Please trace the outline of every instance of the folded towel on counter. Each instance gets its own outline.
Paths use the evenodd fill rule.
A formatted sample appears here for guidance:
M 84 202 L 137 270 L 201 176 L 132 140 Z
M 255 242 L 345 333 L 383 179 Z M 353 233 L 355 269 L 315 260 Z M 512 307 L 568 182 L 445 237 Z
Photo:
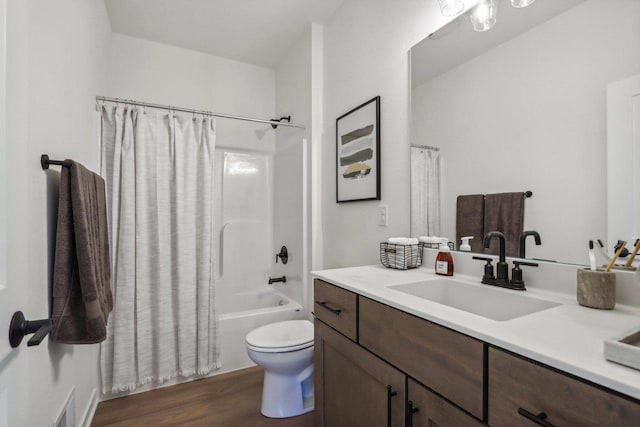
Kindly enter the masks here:
M 110 283 L 110 267 L 105 190 L 105 184 L 103 179 L 77 162 L 70 161 L 70 167 L 63 167 L 61 172 L 53 284 L 52 339 L 58 342 L 72 344 L 87 344 L 101 342 L 106 338 L 106 328 L 108 317 L 113 305 Z
M 392 244 L 409 245 L 417 245 L 419 242 L 417 238 L 399 237 L 393 237 L 388 239 L 388 243 Z
M 421 236 L 417 239 L 422 243 L 435 244 L 447 244 L 449 241 L 449 239 L 445 237 L 429 236 Z
M 505 235 L 506 245 L 506 255 L 515 257 L 519 256 L 519 239 L 523 232 L 524 222 L 524 192 L 512 192 L 508 193 L 487 194 L 485 200 L 484 228 L 484 232 L 499 231 Z M 490 247 L 485 253 L 497 254 L 499 246 L 498 239 L 492 239 Z
M 471 236 L 475 237 L 470 242 L 471 252 L 483 252 L 483 241 L 485 233 L 485 196 L 482 194 L 476 194 L 472 195 L 462 195 L 457 197 L 456 226 L 456 245 L 460 245 L 462 237 Z

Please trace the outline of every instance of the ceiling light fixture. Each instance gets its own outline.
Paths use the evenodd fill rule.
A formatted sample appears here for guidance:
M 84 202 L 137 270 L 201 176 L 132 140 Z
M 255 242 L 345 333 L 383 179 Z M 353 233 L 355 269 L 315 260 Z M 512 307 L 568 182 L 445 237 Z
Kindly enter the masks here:
M 478 32 L 486 31 L 492 28 L 497 22 L 497 0 L 480 0 L 477 6 L 472 9 L 469 16 L 474 30 Z
M 452 17 L 460 13 L 464 8 L 464 4 L 462 0 L 438 0 L 442 15 L 445 17 Z M 515 1 L 517 0 L 512 0 Z
M 513 7 L 518 8 L 523 8 L 528 6 L 532 4 L 535 0 L 511 0 L 511 3 Z

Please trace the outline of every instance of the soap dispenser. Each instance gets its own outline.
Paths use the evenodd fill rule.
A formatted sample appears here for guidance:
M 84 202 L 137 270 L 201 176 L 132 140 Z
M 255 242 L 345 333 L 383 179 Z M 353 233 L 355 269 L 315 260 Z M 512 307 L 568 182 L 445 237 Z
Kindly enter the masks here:
M 469 241 L 475 237 L 471 236 L 464 236 L 466 237 L 461 237 L 461 244 L 459 248 L 461 252 L 462 251 L 470 252 L 471 250 L 470 242 Z
M 439 252 L 436 258 L 435 266 L 435 270 L 436 274 L 440 275 L 449 276 L 453 276 L 454 272 L 454 267 L 453 258 L 451 254 L 450 249 L 447 243 L 445 243 L 440 245 Z

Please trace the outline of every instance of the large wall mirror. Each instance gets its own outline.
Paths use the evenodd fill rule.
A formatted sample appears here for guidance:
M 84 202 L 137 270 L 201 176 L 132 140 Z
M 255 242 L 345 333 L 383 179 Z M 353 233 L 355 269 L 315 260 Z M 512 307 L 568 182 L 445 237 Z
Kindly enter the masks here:
M 532 240 L 527 243 L 526 257 L 578 264 L 588 264 L 588 240 L 601 239 L 609 248 L 618 239 L 633 241 L 639 234 L 637 217 L 617 228 L 608 225 L 609 212 L 628 208 L 608 205 L 607 200 L 615 192 L 618 198 L 632 197 L 635 175 L 630 162 L 618 165 L 616 182 L 607 182 L 608 124 L 607 92 L 618 83 L 640 75 L 640 0 L 538 0 L 528 7 L 520 9 L 512 8 L 509 0 L 499 0 L 497 23 L 490 31 L 474 32 L 467 16 L 459 18 L 411 48 L 411 145 L 424 148 L 412 148 L 412 235 L 440 235 L 456 240 L 457 196 L 531 191 L 532 196 L 524 200 L 524 229 L 539 232 L 542 245 L 536 246 Z M 630 148 L 625 153 L 638 159 L 640 148 Z

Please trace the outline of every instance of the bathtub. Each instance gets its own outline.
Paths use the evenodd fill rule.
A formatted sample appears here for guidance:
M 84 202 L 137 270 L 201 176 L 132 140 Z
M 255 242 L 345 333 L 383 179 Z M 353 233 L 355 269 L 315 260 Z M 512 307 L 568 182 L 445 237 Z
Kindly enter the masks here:
M 247 354 L 245 342 L 245 336 L 252 330 L 260 326 L 275 322 L 289 320 L 304 319 L 301 305 L 272 289 L 227 295 L 217 301 L 221 369 L 214 373 L 219 374 L 256 365 L 250 360 Z

